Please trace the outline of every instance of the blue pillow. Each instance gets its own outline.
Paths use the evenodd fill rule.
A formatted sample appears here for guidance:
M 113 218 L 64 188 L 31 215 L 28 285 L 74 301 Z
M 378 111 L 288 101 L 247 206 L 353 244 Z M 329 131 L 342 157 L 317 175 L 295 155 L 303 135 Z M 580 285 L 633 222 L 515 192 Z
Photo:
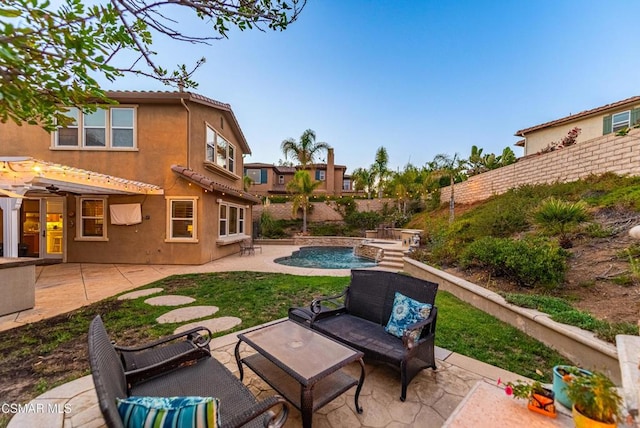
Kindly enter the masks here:
M 385 331 L 400 338 L 402 338 L 407 327 L 417 322 L 428 318 L 433 305 L 417 301 L 398 292 L 395 293 L 393 308 L 388 322 L 385 328 Z M 412 332 L 412 340 L 417 340 L 422 330 Z
M 212 428 L 219 426 L 219 402 L 217 398 L 207 397 L 156 397 L 132 396 L 124 399 L 117 399 L 117 407 L 125 428 L 139 428 L 148 426 L 156 428 L 185 428 L 189 427 Z

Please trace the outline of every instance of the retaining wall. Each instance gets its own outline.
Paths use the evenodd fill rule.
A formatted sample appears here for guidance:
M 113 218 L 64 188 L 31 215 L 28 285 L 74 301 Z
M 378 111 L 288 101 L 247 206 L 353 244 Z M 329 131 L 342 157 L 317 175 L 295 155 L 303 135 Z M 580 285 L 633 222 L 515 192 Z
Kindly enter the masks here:
M 286 202 L 284 203 L 271 203 L 267 206 L 263 205 L 257 205 L 252 208 L 252 221 L 259 221 L 263 210 L 267 210 L 275 220 L 285 220 L 301 218 L 301 215 L 297 216 L 292 214 L 293 202 Z M 325 202 L 312 202 L 313 209 L 307 213 L 307 220 L 313 222 L 336 221 L 343 221 L 342 215 L 337 211 L 335 202 L 331 201 Z M 353 199 L 359 212 L 372 211 L 381 212 L 385 204 L 391 206 L 395 206 L 395 200 L 387 198 L 385 199 L 369 199 L 365 200 L 359 199 Z
M 640 175 L 640 129 L 634 129 L 626 136 L 617 136 L 610 134 L 549 153 L 531 155 L 521 158 L 514 164 L 473 176 L 463 182 L 454 185 L 454 198 L 456 203 L 467 204 L 486 199 L 494 195 L 503 193 L 512 188 L 527 184 L 544 184 L 575 181 L 593 174 L 599 175 L 609 171 L 621 175 Z M 450 200 L 451 186 L 441 188 L 441 204 Z
M 621 381 L 620 369 L 616 347 L 595 337 L 593 333 L 578 328 L 553 321 L 548 315 L 538 311 L 521 307 L 507 303 L 503 297 L 492 291 L 412 259 L 404 257 L 404 271 L 413 276 L 438 283 L 439 289 L 449 292 L 458 298 L 491 315 L 517 328 L 532 337 L 557 351 L 576 364 L 589 369 L 596 369 L 607 373 L 615 383 L 619 385 Z

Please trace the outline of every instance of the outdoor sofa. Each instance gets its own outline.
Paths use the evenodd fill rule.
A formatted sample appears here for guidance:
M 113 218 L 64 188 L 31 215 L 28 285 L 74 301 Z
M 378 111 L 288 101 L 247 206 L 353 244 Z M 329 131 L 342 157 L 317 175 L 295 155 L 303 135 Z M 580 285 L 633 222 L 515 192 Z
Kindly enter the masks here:
M 384 362 L 399 368 L 401 375 L 401 401 L 405 401 L 408 383 L 423 369 L 429 367 L 436 369 L 434 345 L 437 316 L 435 301 L 438 284 L 401 274 L 386 271 L 368 270 L 352 270 L 350 284 L 340 295 L 314 299 L 309 307 L 289 308 L 289 318 L 363 352 L 366 360 L 374 360 Z M 385 331 L 391 315 L 396 297 L 396 292 L 422 303 L 431 305 L 429 316 L 408 326 L 400 338 Z
M 108 336 L 100 316 L 96 316 L 91 323 L 88 336 L 89 360 L 100 409 L 108 427 L 123 428 L 123 422 L 117 407 L 117 400 L 133 396 L 152 397 L 216 397 L 219 401 L 218 414 L 221 427 L 273 427 L 278 428 L 284 425 L 288 414 L 288 404 L 281 396 L 272 396 L 258 401 L 244 384 L 208 352 L 195 351 L 189 356 L 181 355 L 179 347 L 164 349 L 164 356 L 150 357 L 151 349 L 144 349 L 145 355 L 138 355 L 138 362 L 145 366 L 126 372 L 123 363 L 125 359 L 120 356 Z M 123 348 L 131 352 L 141 352 L 128 348 Z M 136 376 L 129 376 L 133 370 Z M 153 369 L 145 374 L 145 369 Z M 187 344 L 184 348 L 194 346 Z

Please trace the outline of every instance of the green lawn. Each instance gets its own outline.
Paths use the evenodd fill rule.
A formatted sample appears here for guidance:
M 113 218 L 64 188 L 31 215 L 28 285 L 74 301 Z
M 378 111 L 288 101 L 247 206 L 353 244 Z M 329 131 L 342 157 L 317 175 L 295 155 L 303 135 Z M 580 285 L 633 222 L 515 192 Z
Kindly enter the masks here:
M 3 363 L 0 367 L 0 395 L 11 401 L 24 403 L 41 393 L 58 385 L 89 373 L 86 351 L 87 330 L 91 319 L 98 314 L 102 315 L 111 338 L 123 345 L 145 342 L 173 332 L 176 324 L 160 325 L 155 322 L 156 318 L 167 311 L 167 307 L 155 307 L 144 303 L 145 297 L 133 300 L 119 301 L 113 297 L 69 313 L 0 333 L 0 353 L 3 357 Z M 221 308 L 215 316 L 235 316 L 243 320 L 234 331 L 251 327 L 286 316 L 289 306 L 307 305 L 314 297 L 339 293 L 348 283 L 349 277 L 311 277 L 269 273 L 237 272 L 172 276 L 142 288 L 163 287 L 165 294 L 180 294 L 197 298 L 193 305 L 213 305 Z M 436 335 L 436 345 L 525 376 L 550 382 L 553 365 L 570 363 L 557 353 L 516 329 L 474 308 L 445 292 L 440 291 L 436 301 L 439 311 Z M 536 374 L 536 369 L 544 373 L 544 379 Z M 0 417 L 0 427 L 5 422 Z M 215 336 L 231 333 L 227 331 Z

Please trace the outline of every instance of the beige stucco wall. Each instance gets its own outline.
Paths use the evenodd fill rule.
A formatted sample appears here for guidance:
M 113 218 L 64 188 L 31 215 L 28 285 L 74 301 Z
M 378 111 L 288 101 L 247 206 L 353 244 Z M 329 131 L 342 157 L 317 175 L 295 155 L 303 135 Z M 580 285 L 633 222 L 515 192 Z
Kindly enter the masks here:
M 618 113 L 633 109 L 638 108 L 640 105 L 631 105 L 625 107 L 572 122 L 535 131 L 525 135 L 525 155 L 535 154 L 548 146 L 551 142 L 559 142 L 567 135 L 569 131 L 575 127 L 579 127 L 581 132 L 577 139 L 577 144 L 603 136 L 603 118 L 614 113 Z
M 617 136 L 610 134 L 546 154 L 533 155 L 519 159 L 517 163 L 471 177 L 468 180 L 455 185 L 454 194 L 456 203 L 466 204 L 486 199 L 496 194 L 501 194 L 512 188 L 527 184 L 538 184 L 575 181 L 592 174 L 601 174 L 607 172 L 614 172 L 618 174 L 640 175 L 640 129 L 634 129 L 626 136 Z M 441 203 L 449 202 L 451 190 L 449 186 L 441 189 Z
M 157 185 L 164 189 L 165 194 L 153 196 L 141 195 L 124 196 L 109 195 L 107 205 L 141 203 L 143 220 L 141 224 L 130 226 L 116 226 L 110 224 L 107 207 L 107 242 L 91 242 L 75 240 L 78 217 L 68 215 L 77 212 L 77 198 L 73 195 L 65 196 L 65 233 L 64 258 L 69 262 L 179 264 L 201 264 L 238 251 L 238 242 L 222 245 L 218 240 L 219 199 L 246 207 L 245 234 L 251 234 L 251 203 L 228 192 L 206 192 L 199 186 L 188 182 L 171 171 L 171 166 L 176 164 L 189 167 L 205 176 L 234 189 L 242 190 L 243 150 L 240 133 L 233 123 L 228 112 L 189 102 L 190 123 L 187 109 L 174 99 L 169 103 L 137 104 L 136 138 L 137 150 L 63 150 L 52 148 L 52 137 L 38 126 L 0 124 L 0 156 L 28 156 L 47 161 Z M 197 197 L 197 243 L 166 242 L 167 219 L 166 196 Z M 205 122 L 210 124 L 236 147 L 235 174 L 226 173 L 218 168 L 205 167 Z

